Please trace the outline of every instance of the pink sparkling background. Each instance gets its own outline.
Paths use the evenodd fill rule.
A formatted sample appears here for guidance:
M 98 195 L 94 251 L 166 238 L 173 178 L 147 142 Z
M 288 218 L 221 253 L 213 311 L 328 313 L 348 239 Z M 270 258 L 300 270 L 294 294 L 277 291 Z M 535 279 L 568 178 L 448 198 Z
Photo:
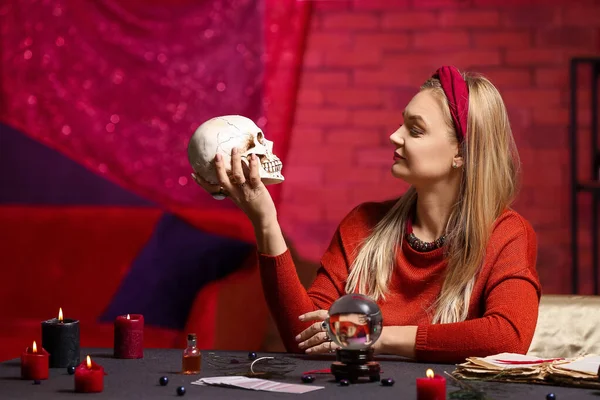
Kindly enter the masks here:
M 282 158 L 287 152 L 287 138 L 291 125 L 305 27 L 308 16 L 307 2 L 267 0 L 153 1 L 81 0 L 19 0 L 0 5 L 1 53 L 0 87 L 1 91 L 0 119 L 39 141 L 59 151 L 95 172 L 148 199 L 166 207 L 235 208 L 231 202 L 216 202 L 191 182 L 186 150 L 189 137 L 201 122 L 218 115 L 239 114 L 252 118 L 275 143 L 275 152 Z

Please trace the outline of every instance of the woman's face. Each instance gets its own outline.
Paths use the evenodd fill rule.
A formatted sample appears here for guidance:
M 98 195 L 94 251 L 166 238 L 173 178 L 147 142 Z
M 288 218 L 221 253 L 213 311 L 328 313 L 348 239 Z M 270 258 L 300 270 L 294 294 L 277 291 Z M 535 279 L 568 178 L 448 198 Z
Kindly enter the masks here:
M 432 184 L 448 179 L 452 171 L 452 164 L 454 160 L 460 168 L 462 164 L 462 157 L 455 158 L 458 153 L 458 142 L 454 137 L 454 133 L 445 120 L 441 102 L 428 90 L 424 90 L 416 94 L 406 107 L 403 114 L 404 122 L 390 137 L 391 142 L 395 145 L 394 156 L 394 163 L 392 167 L 392 175 L 402 179 L 412 185 Z

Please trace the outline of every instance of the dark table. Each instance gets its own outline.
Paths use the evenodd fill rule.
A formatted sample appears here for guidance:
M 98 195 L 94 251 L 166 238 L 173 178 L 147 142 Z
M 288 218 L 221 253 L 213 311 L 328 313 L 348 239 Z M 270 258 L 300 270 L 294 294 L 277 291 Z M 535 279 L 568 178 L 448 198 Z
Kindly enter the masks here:
M 183 398 L 244 399 L 286 398 L 311 399 L 412 399 L 416 398 L 416 378 L 424 376 L 426 369 L 431 368 L 439 374 L 445 371 L 449 373 L 454 369 L 453 365 L 420 364 L 393 358 L 379 358 L 383 370 L 382 378 L 393 377 L 396 382 L 393 387 L 385 387 L 378 383 L 359 383 L 344 387 L 337 385 L 330 375 L 319 375 L 313 384 L 326 387 L 303 395 L 194 385 L 189 383 L 202 377 L 224 375 L 206 364 L 207 352 L 203 352 L 202 374 L 193 376 L 185 376 L 178 373 L 181 366 L 181 351 L 169 349 L 146 349 L 144 358 L 139 360 L 121 360 L 112 358 L 112 352 L 107 349 L 83 349 L 81 360 L 89 353 L 94 361 L 105 367 L 104 392 L 97 394 L 78 394 L 73 392 L 74 378 L 64 369 L 50 369 L 50 378 L 39 385 L 20 379 L 20 359 L 0 363 L 0 399 L 73 399 L 78 398 L 143 399 L 175 398 L 177 386 L 184 385 L 187 391 Z M 537 385 L 471 381 L 470 384 L 484 390 L 491 399 L 513 399 L 544 400 L 547 393 L 554 392 L 558 400 L 573 399 L 600 399 L 600 391 L 595 390 Z M 329 368 L 334 356 L 314 358 L 284 354 L 262 354 L 258 356 L 270 355 L 291 357 L 297 362 L 294 371 L 275 380 L 301 384 L 300 377 L 304 371 Z M 248 353 L 234 352 L 215 352 L 220 355 L 246 358 Z M 162 375 L 169 376 L 169 384 L 163 388 L 157 382 Z M 448 377 L 447 390 L 449 394 L 457 389 Z

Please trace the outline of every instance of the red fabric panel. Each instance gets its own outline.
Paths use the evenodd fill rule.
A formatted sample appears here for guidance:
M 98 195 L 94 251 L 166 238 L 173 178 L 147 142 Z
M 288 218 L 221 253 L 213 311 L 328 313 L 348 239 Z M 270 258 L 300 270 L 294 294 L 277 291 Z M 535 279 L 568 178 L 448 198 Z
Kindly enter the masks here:
M 19 0 L 6 5 L 0 14 L 2 67 L 0 78 L 5 100 L 0 108 L 0 119 L 114 182 L 171 210 L 180 207 L 201 207 L 205 210 L 222 210 L 238 217 L 234 220 L 241 221 L 245 218 L 230 202 L 216 202 L 196 187 L 190 178 L 186 152 L 187 141 L 196 127 L 204 120 L 217 115 L 237 113 L 253 118 L 275 144 L 275 151 L 285 163 L 299 77 L 310 3 L 291 0 L 266 0 L 251 2 L 178 1 L 126 2 L 99 0 L 91 6 L 76 0 L 53 0 L 39 4 L 30 0 Z M 248 18 L 263 17 L 262 26 L 247 22 Z M 281 185 L 271 187 L 276 203 Z M 247 224 L 243 224 L 235 230 L 247 230 Z
M 81 324 L 81 346 L 112 347 L 113 335 L 112 324 L 99 324 L 96 319 L 110 301 L 122 278 L 127 272 L 132 261 L 151 235 L 155 224 L 162 212 L 156 209 L 76 207 L 31 207 L 5 206 L 0 208 L 0 256 L 3 278 L 0 282 L 0 340 L 0 360 L 17 356 L 22 349 L 33 340 L 41 340 L 40 321 L 57 316 L 59 307 L 63 307 L 64 317 L 79 319 Z M 145 344 L 150 347 L 172 347 L 180 333 L 146 326 Z M 205 327 L 206 333 L 199 344 L 206 347 L 212 346 L 216 307 L 211 307 L 204 314 L 196 317 L 203 319 L 197 325 Z M 216 297 L 214 293 L 206 293 L 204 297 Z
M 265 0 L 265 32 L 266 48 L 265 95 L 264 102 L 266 118 L 266 124 L 264 128 L 266 136 L 275 138 L 274 151 L 284 163 L 283 173 L 285 177 L 285 161 L 288 152 L 296 105 L 297 95 L 311 10 L 312 1 L 280 0 Z M 268 187 L 277 205 L 279 201 L 281 185 L 276 185 Z
M 0 265 L 4 274 L 0 284 L 0 353 L 0 361 L 16 357 L 33 340 L 41 340 L 40 321 L 57 316 L 59 306 L 63 308 L 66 317 L 81 320 L 81 346 L 111 348 L 113 344 L 113 328 L 111 323 L 98 323 L 97 318 L 109 302 L 138 252 L 145 244 L 162 212 L 156 209 L 133 208 L 79 207 L 35 207 L 5 206 L 0 208 Z M 192 332 L 198 333 L 198 347 L 205 349 L 258 349 L 264 338 L 268 313 L 262 293 L 255 254 L 251 254 L 243 267 L 226 278 L 206 286 L 197 295 L 183 332 L 161 329 L 145 326 L 145 347 L 182 347 L 185 343 L 185 333 Z M 251 332 L 246 332 L 245 326 L 254 326 Z M 250 300 L 253 307 L 247 307 Z
M 14 304 L 16 307 L 5 307 L 0 310 L 0 319 L 25 317 L 32 318 L 51 318 L 57 315 L 59 307 L 63 308 L 66 318 L 96 317 L 110 301 L 122 278 L 128 271 L 131 263 L 150 236 L 162 211 L 155 209 L 72 207 L 46 207 L 42 208 L 10 206 L 0 207 L 0 251 L 5 276 L 1 283 L 0 304 Z
M 200 205 L 213 209 L 234 208 L 228 203 L 215 201 L 201 193 L 190 177 L 191 168 L 187 160 L 187 141 L 200 123 L 217 115 L 240 113 L 257 121 L 262 115 L 263 37 L 262 25 L 248 20 L 259 20 L 261 1 L 249 2 L 210 0 L 173 4 L 168 1 L 145 3 L 140 1 L 98 0 L 91 2 L 75 0 L 16 0 L 3 5 L 0 14 L 0 55 L 1 59 L 0 80 L 3 96 L 0 106 L 0 119 L 35 139 L 59 151 L 98 174 L 149 200 L 165 206 Z

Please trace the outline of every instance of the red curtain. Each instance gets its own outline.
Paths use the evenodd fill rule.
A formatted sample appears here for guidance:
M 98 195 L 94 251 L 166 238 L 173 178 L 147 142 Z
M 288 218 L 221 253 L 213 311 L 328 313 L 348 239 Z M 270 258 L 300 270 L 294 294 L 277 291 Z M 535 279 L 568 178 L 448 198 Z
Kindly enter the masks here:
M 192 183 L 186 152 L 187 141 L 197 126 L 210 117 L 227 114 L 243 114 L 264 127 L 267 138 L 275 142 L 275 152 L 285 163 L 310 5 L 307 1 L 284 0 L 124 1 L 114 0 L 12 0 L 0 6 L 1 52 L 0 88 L 1 92 L 0 120 L 137 194 L 187 218 L 204 229 L 252 240 L 252 232 L 246 220 L 230 201 L 215 201 Z M 279 187 L 269 187 L 277 201 Z

